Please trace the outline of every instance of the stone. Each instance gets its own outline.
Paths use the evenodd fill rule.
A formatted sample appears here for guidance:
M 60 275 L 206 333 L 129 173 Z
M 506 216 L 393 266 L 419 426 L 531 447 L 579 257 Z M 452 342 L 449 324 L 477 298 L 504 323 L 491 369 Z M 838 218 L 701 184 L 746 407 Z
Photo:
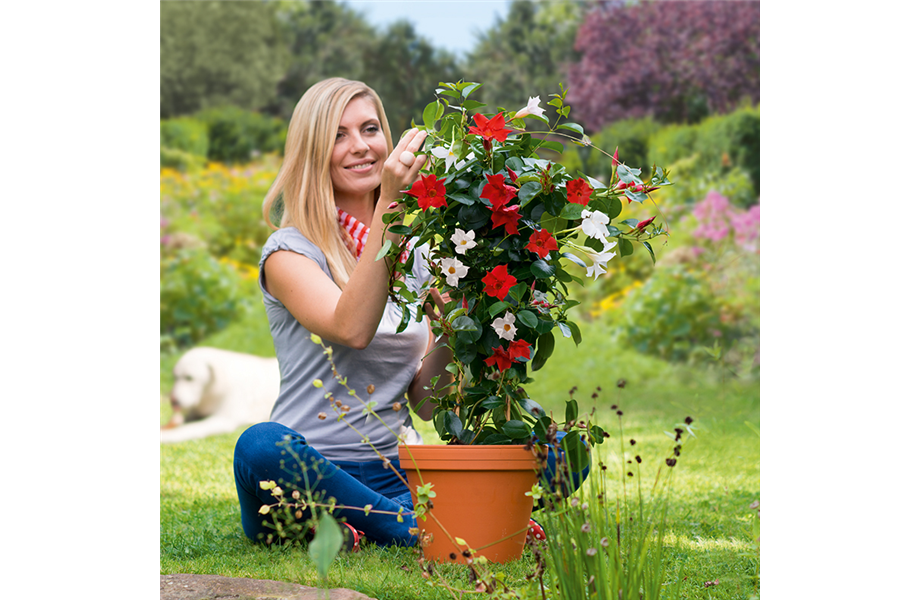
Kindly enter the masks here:
M 285 582 L 243 578 L 233 578 L 214 575 L 180 574 L 160 575 L 160 600 L 350 600 L 375 600 L 356 591 L 343 588 L 326 589 L 316 588 Z

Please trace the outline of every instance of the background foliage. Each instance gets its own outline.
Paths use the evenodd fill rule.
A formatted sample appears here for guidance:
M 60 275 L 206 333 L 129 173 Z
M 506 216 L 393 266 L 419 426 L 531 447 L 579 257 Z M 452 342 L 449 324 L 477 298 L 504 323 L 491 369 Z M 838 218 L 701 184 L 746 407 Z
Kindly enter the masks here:
M 589 126 L 590 139 L 601 148 L 618 148 L 622 159 L 648 173 L 654 164 L 669 166 L 675 185 L 656 194 L 658 207 L 625 206 L 623 218 L 656 218 L 672 227 L 672 236 L 658 252 L 659 265 L 646 258 L 610 263 L 608 273 L 578 293 L 584 320 L 602 319 L 616 331 L 621 344 L 674 361 L 706 362 L 716 359 L 756 371 L 759 341 L 759 4 L 755 2 L 637 2 L 513 1 L 506 16 L 484 31 L 470 54 L 459 58 L 433 46 L 430 35 L 401 20 L 378 31 L 354 8 L 339 2 L 278 0 L 266 2 L 164 2 L 161 6 L 161 331 L 164 349 L 180 349 L 221 328 L 259 304 L 255 275 L 261 247 L 270 231 L 260 220 L 260 204 L 277 170 L 292 109 L 308 86 L 330 75 L 364 79 L 382 95 L 395 137 L 417 120 L 439 82 L 463 78 L 484 83 L 482 99 L 493 109 L 523 106 L 530 95 L 540 95 L 545 103 L 561 82 L 571 87 L 572 119 Z M 612 173 L 607 156 L 570 142 L 559 160 L 568 168 L 606 182 Z M 212 301 L 182 299 L 198 285 L 212 286 Z M 716 221 L 728 232 L 716 238 L 710 233 Z M 193 285 L 196 269 L 212 274 Z M 745 232 L 738 234 L 734 226 L 746 218 Z M 619 257 L 631 250 L 621 243 Z M 708 202 L 709 213 L 695 207 Z

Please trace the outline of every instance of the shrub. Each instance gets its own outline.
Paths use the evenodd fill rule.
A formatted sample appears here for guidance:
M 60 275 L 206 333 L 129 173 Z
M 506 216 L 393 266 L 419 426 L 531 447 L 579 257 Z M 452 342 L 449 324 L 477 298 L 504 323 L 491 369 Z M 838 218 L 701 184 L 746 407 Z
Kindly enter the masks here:
M 251 282 L 246 282 L 232 263 L 220 261 L 209 254 L 205 248 L 192 246 L 180 248 L 160 261 L 160 326 L 161 344 L 174 345 L 181 347 L 192 345 L 207 335 L 220 330 L 253 305 L 252 293 L 246 293 L 245 287 L 254 287 Z
M 250 161 L 257 155 L 267 153 L 283 153 L 287 130 L 287 124 L 283 120 L 232 106 L 209 108 L 194 115 L 207 126 L 209 140 L 208 159 L 228 163 L 241 163 Z
M 270 155 L 257 162 L 242 166 L 229 167 L 220 163 L 210 163 L 203 169 L 190 174 L 168 169 L 161 170 L 161 215 L 169 223 L 163 234 L 172 235 L 180 232 L 191 235 L 203 241 L 212 255 L 219 258 L 224 257 L 252 266 L 257 265 L 261 254 L 261 248 L 270 233 L 261 216 L 261 203 L 277 172 L 279 160 L 276 155 Z
M 209 148 L 208 129 L 205 123 L 190 117 L 182 117 L 171 119 L 160 120 L 160 146 L 202 157 L 207 157 Z
M 164 168 L 174 169 L 178 171 L 185 172 L 203 167 L 206 161 L 204 157 L 200 156 L 174 148 L 160 146 L 160 163 L 161 169 Z
M 673 125 L 665 127 L 652 134 L 649 144 L 647 161 L 659 164 L 676 165 L 681 159 L 696 158 L 693 171 L 699 173 L 709 173 L 718 178 L 736 169 L 750 179 L 753 193 L 750 197 L 744 196 L 742 205 L 749 206 L 756 203 L 759 192 L 760 126 L 759 108 L 744 107 L 728 114 L 710 117 L 695 125 Z
M 659 267 L 644 284 L 627 295 L 618 314 L 616 335 L 620 341 L 626 343 L 639 351 L 673 361 L 691 361 L 701 357 L 704 348 L 712 345 L 716 340 L 731 337 L 732 329 L 722 322 L 719 302 L 704 274 L 683 265 Z

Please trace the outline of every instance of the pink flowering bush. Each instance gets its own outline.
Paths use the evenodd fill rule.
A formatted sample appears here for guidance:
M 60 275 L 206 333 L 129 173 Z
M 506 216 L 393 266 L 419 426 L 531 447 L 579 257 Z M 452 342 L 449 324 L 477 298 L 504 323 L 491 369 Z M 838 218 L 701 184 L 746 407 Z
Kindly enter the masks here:
M 759 203 L 746 210 L 736 207 L 724 196 L 714 191 L 710 191 L 705 198 L 694 206 L 692 213 L 699 225 L 692 234 L 698 239 L 713 242 L 719 242 L 727 238 L 733 239 L 736 245 L 747 252 L 759 252 Z

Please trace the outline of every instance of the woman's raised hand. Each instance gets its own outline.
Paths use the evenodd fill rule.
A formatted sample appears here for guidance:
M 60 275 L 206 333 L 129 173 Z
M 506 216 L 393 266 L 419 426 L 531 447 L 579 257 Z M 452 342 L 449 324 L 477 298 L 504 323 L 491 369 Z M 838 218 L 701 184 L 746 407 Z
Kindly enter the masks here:
M 417 178 L 419 171 L 426 162 L 426 156 L 416 156 L 410 163 L 408 154 L 404 163 L 402 159 L 404 153 L 413 154 L 421 148 L 427 135 L 427 132 L 412 128 L 401 138 L 385 161 L 381 184 L 381 200 L 386 201 L 385 205 L 394 200 L 401 200 L 402 196 L 401 191 L 412 185 Z

